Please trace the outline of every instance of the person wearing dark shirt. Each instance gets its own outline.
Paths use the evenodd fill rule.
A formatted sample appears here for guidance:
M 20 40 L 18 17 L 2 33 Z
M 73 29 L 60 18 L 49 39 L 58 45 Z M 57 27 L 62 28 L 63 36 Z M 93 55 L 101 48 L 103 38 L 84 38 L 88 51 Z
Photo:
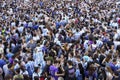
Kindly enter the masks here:
M 107 41 L 107 45 L 109 49 L 113 49 L 114 46 L 113 39 L 109 39 L 111 40 Z
M 64 75 L 67 75 L 67 79 L 65 80 L 76 80 L 75 73 L 75 67 L 74 69 L 72 61 L 68 61 L 67 64 L 68 65 L 67 74 Z
M 49 77 L 50 76 L 49 69 L 51 64 L 51 60 L 49 59 L 46 60 L 46 65 L 44 69 L 43 68 L 42 77 Z
M 100 65 L 104 67 L 105 65 L 102 64 L 103 59 L 104 61 L 105 55 L 105 49 L 103 49 L 102 48 L 101 53 L 99 57 L 99 61 Z
M 117 66 L 116 67 L 117 61 L 116 59 L 112 59 L 114 60 L 110 63 L 110 67 L 114 74 L 113 79 L 113 80 L 117 80 L 115 79 L 119 80 L 120 78 L 120 74 L 119 76 L 120 70 Z

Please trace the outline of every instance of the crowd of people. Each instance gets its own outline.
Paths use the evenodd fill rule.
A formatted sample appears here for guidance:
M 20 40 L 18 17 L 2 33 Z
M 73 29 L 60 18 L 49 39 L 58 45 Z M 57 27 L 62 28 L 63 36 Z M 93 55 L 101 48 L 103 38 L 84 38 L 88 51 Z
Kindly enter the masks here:
M 0 0 L 0 80 L 120 80 L 120 15 L 119 11 L 120 6 L 118 0 Z

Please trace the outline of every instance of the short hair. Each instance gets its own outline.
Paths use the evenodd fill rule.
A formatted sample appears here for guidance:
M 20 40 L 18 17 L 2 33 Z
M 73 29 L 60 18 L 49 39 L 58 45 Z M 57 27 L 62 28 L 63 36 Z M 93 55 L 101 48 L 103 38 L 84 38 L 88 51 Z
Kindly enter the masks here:
M 59 61 L 55 60 L 54 63 L 55 64 L 59 63 Z
M 35 75 L 34 80 L 39 80 L 39 78 L 40 77 L 36 76 Z
M 16 72 L 19 73 L 20 73 L 20 68 L 16 69 Z
M 9 74 L 7 75 L 6 75 L 4 79 L 7 80 L 13 79 L 13 77 Z
M 73 65 L 73 62 L 70 60 L 69 59 L 67 63 L 70 65 Z
M 11 68 L 12 66 L 13 65 L 9 63 L 8 66 L 8 68 Z
M 78 55 L 75 57 L 80 59 L 80 55 Z
M 114 62 L 118 61 L 114 58 L 113 61 Z
M 40 67 L 34 67 L 34 72 L 37 72 L 39 68 Z

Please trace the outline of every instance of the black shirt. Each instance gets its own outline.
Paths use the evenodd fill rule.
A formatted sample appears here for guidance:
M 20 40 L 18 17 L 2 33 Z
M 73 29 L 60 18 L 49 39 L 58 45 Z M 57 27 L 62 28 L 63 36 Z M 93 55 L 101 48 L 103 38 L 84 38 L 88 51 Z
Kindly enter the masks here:
M 105 55 L 101 54 L 99 58 L 99 62 L 101 66 L 105 66 L 102 64 L 103 59 L 104 61 Z

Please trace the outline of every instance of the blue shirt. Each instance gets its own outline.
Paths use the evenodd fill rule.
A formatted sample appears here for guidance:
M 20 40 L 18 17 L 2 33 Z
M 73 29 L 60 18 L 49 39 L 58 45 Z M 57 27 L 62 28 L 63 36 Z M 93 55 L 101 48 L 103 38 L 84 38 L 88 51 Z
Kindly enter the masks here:
M 34 25 L 33 28 L 35 30 L 36 30 L 40 27 L 38 25 Z
M 56 22 L 55 25 L 56 23 L 56 29 L 59 29 L 60 25 L 60 22 Z
M 6 63 L 5 60 L 1 59 L 0 60 L 0 67 L 3 68 L 3 67 Z
M 28 24 L 25 24 L 24 27 L 27 28 L 28 28 Z
M 116 64 L 110 63 L 110 67 L 114 73 L 115 72 L 116 72 L 118 68 L 114 65 Z
M 44 4 L 41 0 L 39 4 L 42 8 L 44 5 Z
M 29 74 L 29 76 L 33 76 L 32 75 L 34 71 L 34 62 L 32 61 L 28 61 L 26 65 L 25 65 L 27 70 Z
M 5 56 L 9 59 L 15 54 L 9 53 Z

